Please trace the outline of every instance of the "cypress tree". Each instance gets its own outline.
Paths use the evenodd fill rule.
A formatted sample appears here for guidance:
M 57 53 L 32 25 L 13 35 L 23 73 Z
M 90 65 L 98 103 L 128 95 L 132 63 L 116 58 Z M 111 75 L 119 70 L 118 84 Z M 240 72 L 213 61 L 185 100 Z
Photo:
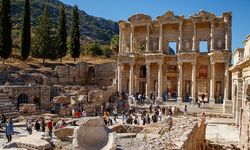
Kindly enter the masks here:
M 44 11 L 44 12 L 39 21 L 39 25 L 37 27 L 35 31 L 34 42 L 32 43 L 34 43 L 32 51 L 32 56 L 38 58 L 42 58 L 43 60 L 43 64 L 45 63 L 45 59 L 49 58 L 50 59 L 56 59 L 56 55 L 57 55 L 55 48 L 55 38 L 54 34 L 52 30 L 52 21 L 49 15 L 48 9 L 46 5 Z
M 29 0 L 25 0 L 24 6 L 23 23 L 21 37 L 21 56 L 23 60 L 27 60 L 28 57 L 30 53 L 31 38 L 30 27 L 30 5 Z
M 1 0 L 1 8 L 2 6 L 1 13 L 1 19 L 0 17 L 1 25 L 1 30 L 0 28 L 1 34 L 1 40 L 0 55 L 2 59 L 3 57 L 3 64 L 6 59 L 9 58 L 12 52 L 12 46 L 11 29 L 11 17 L 10 4 L 10 0 Z
M 62 62 L 62 59 L 65 55 L 66 57 L 67 51 L 67 34 L 66 21 L 65 8 L 66 7 L 62 6 L 60 12 L 59 20 L 57 21 L 59 21 L 57 33 L 57 45 L 58 57 L 60 58 L 60 62 Z
M 71 32 L 71 47 L 70 45 L 71 51 L 71 57 L 74 58 L 74 62 L 75 62 L 77 57 L 78 59 L 80 55 L 80 39 L 79 22 L 79 16 L 78 7 L 76 6 L 74 6 L 72 15 L 73 17 Z

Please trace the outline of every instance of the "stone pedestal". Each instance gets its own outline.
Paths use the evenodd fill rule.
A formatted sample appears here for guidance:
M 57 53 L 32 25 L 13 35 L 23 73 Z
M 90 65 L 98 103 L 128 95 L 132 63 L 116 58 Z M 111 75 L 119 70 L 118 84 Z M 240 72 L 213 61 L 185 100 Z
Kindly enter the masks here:
M 112 149 L 113 147 L 114 139 L 111 139 L 112 136 L 110 136 L 111 132 L 104 124 L 103 119 L 99 117 L 87 117 L 78 121 L 77 124 L 79 127 L 75 129 L 74 134 L 73 146 L 73 150 L 89 150 L 89 149 L 93 150 L 97 150 L 105 148 L 106 149 Z
M 232 114 L 232 101 L 230 100 L 224 100 L 223 107 L 223 114 Z

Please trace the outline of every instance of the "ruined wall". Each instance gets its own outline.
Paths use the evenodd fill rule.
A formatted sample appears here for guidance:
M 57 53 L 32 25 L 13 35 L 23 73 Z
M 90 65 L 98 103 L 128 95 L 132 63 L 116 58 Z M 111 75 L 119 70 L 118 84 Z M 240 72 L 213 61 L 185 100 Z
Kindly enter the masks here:
M 241 113 L 242 113 L 242 120 L 240 136 L 240 148 L 246 150 L 244 149 L 249 149 L 250 147 L 250 102 L 248 102 L 246 106 L 243 109 Z
M 28 98 L 28 103 L 34 103 L 34 99 L 38 97 L 41 105 L 41 108 L 50 108 L 50 86 L 46 86 L 46 85 L 44 86 L 1 86 L 0 88 L 3 89 L 4 92 L 8 93 L 10 97 L 17 106 L 18 97 L 22 94 L 25 94 Z
M 95 81 L 97 84 L 98 85 L 103 85 L 108 86 L 113 84 L 113 80 L 115 79 L 115 71 L 117 66 L 116 63 L 104 63 L 106 64 L 101 64 L 95 65 Z
M 58 85 L 92 85 L 107 86 L 112 85 L 113 81 L 115 77 L 115 71 L 116 65 L 113 63 L 98 64 L 96 65 L 82 62 L 75 65 L 63 66 L 57 66 L 54 71 L 52 77 L 46 80 L 51 80 L 45 83 L 53 85 L 55 84 Z
M 190 150 L 194 150 L 203 149 L 205 142 L 205 137 L 206 125 L 204 120 L 202 121 L 198 124 L 197 123 L 193 130 L 188 136 L 188 138 L 185 142 L 181 149 Z

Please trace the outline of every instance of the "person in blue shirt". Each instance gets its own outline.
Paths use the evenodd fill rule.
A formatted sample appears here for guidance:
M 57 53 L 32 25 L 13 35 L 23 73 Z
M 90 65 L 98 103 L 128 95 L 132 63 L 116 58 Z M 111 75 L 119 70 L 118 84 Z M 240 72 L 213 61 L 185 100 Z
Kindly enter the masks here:
M 7 123 L 6 126 L 6 136 L 8 140 L 8 143 L 11 142 L 12 138 L 12 135 L 14 131 L 13 129 L 13 125 L 12 118 L 9 118 Z

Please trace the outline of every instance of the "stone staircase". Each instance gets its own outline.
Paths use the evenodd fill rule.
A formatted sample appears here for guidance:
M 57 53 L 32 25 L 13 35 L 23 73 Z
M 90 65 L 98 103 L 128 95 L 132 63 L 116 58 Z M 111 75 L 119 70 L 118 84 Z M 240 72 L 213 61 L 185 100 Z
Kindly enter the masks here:
M 15 117 L 16 119 L 19 115 L 19 113 L 17 109 L 16 108 L 16 107 L 9 97 L 7 93 L 0 92 L 0 110 L 2 110 L 6 117 L 7 118 L 11 117 L 12 118 L 15 120 Z

